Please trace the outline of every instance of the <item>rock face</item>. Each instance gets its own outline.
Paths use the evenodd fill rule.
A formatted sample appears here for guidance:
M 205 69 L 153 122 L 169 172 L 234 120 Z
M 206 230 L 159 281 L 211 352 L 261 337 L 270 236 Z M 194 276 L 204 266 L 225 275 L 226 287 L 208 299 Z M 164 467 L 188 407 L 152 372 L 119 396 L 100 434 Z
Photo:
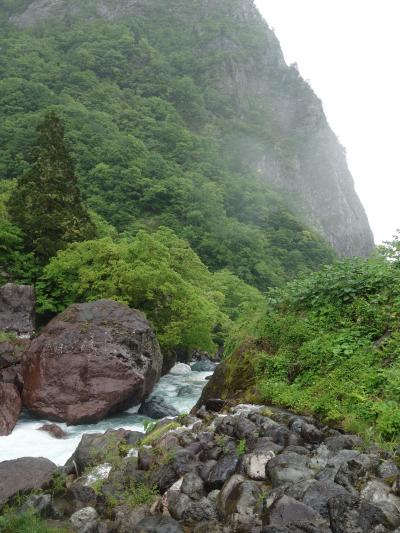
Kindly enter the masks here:
M 44 458 L 24 458 L 11 461 L 5 461 L 0 463 L 0 509 L 6 504 L 8 500 L 19 493 L 26 493 L 49 485 L 51 481 L 52 476 L 56 469 L 56 465 Z
M 0 331 L 14 332 L 18 336 L 29 337 L 34 333 L 35 310 L 35 296 L 33 287 L 9 283 L 0 288 Z
M 193 55 L 203 60 L 204 66 L 194 81 L 200 85 L 205 78 L 213 91 L 223 96 L 222 105 L 247 127 L 221 130 L 221 145 L 234 171 L 255 173 L 282 193 L 300 217 L 325 236 L 341 255 L 369 255 L 373 249 L 373 238 L 365 212 L 355 191 L 352 177 L 349 171 L 344 150 L 327 122 L 321 102 L 308 84 L 301 77 L 296 67 L 286 65 L 279 42 L 254 5 L 254 0 L 189 0 L 183 4 L 181 0 L 119 0 L 93 0 L 89 10 L 84 0 L 36 0 L 26 5 L 26 10 L 10 19 L 16 25 L 25 28 L 52 18 L 61 20 L 101 18 L 110 21 L 126 18 L 139 19 L 144 26 L 156 11 L 162 20 L 174 16 L 177 26 L 194 28 L 190 48 Z M 166 53 L 178 53 L 189 44 L 177 33 L 174 44 Z M 157 37 L 150 21 L 147 37 L 151 45 L 157 47 Z M 214 20 L 215 32 L 209 32 L 208 20 Z M 193 71 L 182 68 L 182 76 L 193 76 Z M 219 114 L 213 106 L 206 110 Z
M 14 428 L 18 420 L 21 410 L 22 405 L 20 395 L 15 385 L 8 383 L 0 383 L 0 436 L 6 436 L 10 434 Z
M 56 421 L 64 421 L 69 424 L 90 423 L 97 422 L 112 413 L 129 408 L 142 402 L 151 392 L 161 373 L 162 359 L 158 343 L 150 326 L 143 314 L 113 301 L 102 300 L 96 302 L 73 305 L 50 322 L 38 337 L 33 341 L 24 357 L 23 366 L 23 376 L 24 380 L 23 401 L 25 407 L 35 415 Z

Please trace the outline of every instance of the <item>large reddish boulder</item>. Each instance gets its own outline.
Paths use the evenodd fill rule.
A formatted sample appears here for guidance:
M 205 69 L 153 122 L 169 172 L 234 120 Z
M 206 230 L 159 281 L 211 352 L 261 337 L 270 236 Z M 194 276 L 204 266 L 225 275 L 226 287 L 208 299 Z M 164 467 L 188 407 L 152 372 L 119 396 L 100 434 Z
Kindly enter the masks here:
M 16 387 L 11 383 L 4 383 L 0 382 L 0 436 L 6 436 L 10 434 L 14 428 L 18 420 L 21 410 L 21 404 L 22 406 L 20 395 Z
M 23 400 L 24 406 L 35 415 L 56 421 L 64 421 L 70 424 L 95 423 L 112 413 L 127 409 L 142 402 L 151 392 L 161 373 L 162 357 L 158 343 L 149 323 L 143 314 L 124 305 L 110 300 L 103 300 L 95 302 L 74 305 L 52 320 L 37 338 L 33 340 L 23 359 L 23 377 L 24 381 Z

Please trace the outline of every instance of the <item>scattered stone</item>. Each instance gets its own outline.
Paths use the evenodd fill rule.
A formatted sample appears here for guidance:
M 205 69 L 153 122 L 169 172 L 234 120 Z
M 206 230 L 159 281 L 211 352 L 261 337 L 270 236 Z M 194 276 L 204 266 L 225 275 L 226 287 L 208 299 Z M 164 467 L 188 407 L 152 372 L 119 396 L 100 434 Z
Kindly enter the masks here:
M 264 453 L 260 451 L 259 452 L 255 452 L 243 456 L 242 461 L 245 472 L 248 477 L 254 480 L 266 480 L 266 467 L 268 463 L 276 454 L 272 451 Z
M 164 516 L 154 516 L 143 519 L 136 527 L 132 533 L 184 533 L 183 529 L 177 521 L 171 518 Z
M 62 430 L 58 425 L 54 424 L 45 424 L 38 429 L 41 431 L 43 431 L 48 433 L 52 435 L 54 438 L 59 439 L 64 439 L 67 437 L 67 433 Z
M 14 496 L 19 493 L 24 494 L 34 490 L 44 488 L 50 485 L 53 475 L 56 470 L 56 465 L 47 459 L 43 458 L 21 458 L 16 460 L 5 461 L 0 463 L 0 509 Z
M 168 404 L 163 397 L 158 395 L 154 395 L 145 401 L 141 406 L 138 413 L 142 415 L 147 416 L 153 419 L 161 419 L 167 417 L 176 417 L 179 415 L 179 411 L 172 406 Z
M 86 507 L 76 512 L 70 517 L 70 521 L 73 527 L 78 530 L 87 526 L 97 521 L 98 519 L 98 514 L 96 510 L 92 507 Z

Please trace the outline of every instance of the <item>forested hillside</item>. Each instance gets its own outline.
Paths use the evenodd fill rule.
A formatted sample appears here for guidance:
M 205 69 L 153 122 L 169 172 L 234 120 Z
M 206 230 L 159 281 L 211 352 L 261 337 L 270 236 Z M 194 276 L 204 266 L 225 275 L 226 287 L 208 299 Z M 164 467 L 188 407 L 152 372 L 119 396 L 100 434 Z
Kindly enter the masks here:
M 163 2 L 159 0 L 112 2 L 103 0 L 66 2 L 62 0 L 0 2 L 1 31 L 0 82 L 0 206 L 1 266 L 7 277 L 22 282 L 36 282 L 41 314 L 52 313 L 77 300 L 114 297 L 148 311 L 170 346 L 209 348 L 213 337 L 221 343 L 237 305 L 261 296 L 246 282 L 264 292 L 269 286 L 278 286 L 300 273 L 314 270 L 335 258 L 334 246 L 339 254 L 369 254 L 373 242 L 366 217 L 353 188 L 342 150 L 326 121 L 321 104 L 294 67 L 286 67 L 276 38 L 249 0 L 229 2 Z M 167 250 L 188 241 L 194 260 L 221 284 L 189 278 L 210 306 L 209 290 L 217 291 L 215 312 L 203 308 L 208 333 L 201 340 L 176 340 L 187 325 L 188 297 L 183 298 L 189 282 Z M 142 295 L 131 294 L 111 266 L 115 260 L 138 273 L 138 258 L 151 239 L 157 240 L 153 256 L 139 261 L 150 271 L 136 275 L 145 288 Z M 171 311 L 171 294 L 181 286 L 167 277 L 161 290 L 155 281 L 162 267 L 183 278 L 182 306 Z M 62 147 L 43 146 L 45 124 L 55 129 L 57 121 L 63 126 Z M 71 221 L 58 210 L 63 194 L 71 206 L 79 203 Z M 80 192 L 60 186 L 66 176 L 77 180 Z M 86 270 L 104 269 L 101 279 L 86 279 Z M 61 165 L 49 154 L 58 148 L 68 163 Z M 225 317 L 209 321 L 222 309 Z M 56 252 L 79 240 L 53 259 Z M 174 316 L 180 325 L 171 325 Z

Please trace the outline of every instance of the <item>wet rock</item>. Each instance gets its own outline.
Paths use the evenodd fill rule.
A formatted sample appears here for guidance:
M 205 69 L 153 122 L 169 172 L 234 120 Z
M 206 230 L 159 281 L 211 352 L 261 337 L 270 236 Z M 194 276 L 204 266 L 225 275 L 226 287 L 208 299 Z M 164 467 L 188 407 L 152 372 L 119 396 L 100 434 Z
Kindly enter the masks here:
M 15 385 L 8 383 L 0 383 L 0 436 L 7 436 L 12 432 L 19 418 L 22 406 L 21 397 Z
M 325 440 L 325 444 L 331 452 L 337 452 L 341 450 L 351 450 L 358 446 L 362 445 L 362 439 L 357 436 L 353 435 L 343 435 L 340 434 L 330 437 Z
M 385 483 L 379 480 L 370 480 L 361 492 L 361 497 L 377 507 L 379 507 L 385 516 L 387 521 L 394 527 L 400 526 L 400 498 L 391 493 L 391 487 Z
M 212 467 L 205 480 L 207 490 L 213 490 L 222 488 L 223 484 L 235 473 L 238 463 L 238 457 L 232 454 L 228 454 L 219 459 L 216 464 Z
M 64 439 L 67 437 L 67 433 L 63 431 L 60 427 L 55 424 L 45 424 L 38 429 L 41 431 L 43 431 L 48 433 L 52 435 L 54 438 L 59 439 Z
M 153 419 L 161 419 L 167 417 L 175 417 L 179 416 L 179 411 L 172 406 L 167 403 L 163 397 L 158 395 L 154 395 L 145 401 L 141 406 L 138 413 L 142 415 L 147 416 Z
M 161 516 L 152 516 L 144 519 L 135 527 L 132 533 L 184 533 L 182 528 L 178 522 L 172 518 Z
M 194 472 L 190 472 L 185 474 L 182 482 L 181 491 L 192 499 L 195 500 L 200 500 L 205 494 L 204 487 L 204 483 L 202 479 L 199 475 Z
M 215 369 L 217 365 L 213 362 L 208 359 L 204 359 L 204 360 L 199 361 L 191 365 L 191 369 L 192 371 L 203 372 L 213 372 Z
M 66 463 L 65 468 L 68 473 L 75 473 L 75 468 L 80 475 L 87 467 L 94 466 L 106 462 L 107 455 L 118 447 L 122 443 L 126 443 L 127 430 L 121 429 L 119 430 L 109 430 L 103 434 L 98 433 L 94 434 L 84 434 L 77 448 L 71 457 Z
M 242 461 L 243 467 L 245 472 L 248 477 L 254 480 L 266 480 L 266 467 L 269 462 L 275 455 L 274 451 L 266 452 L 259 451 L 244 455 Z
M 386 527 L 388 523 L 383 513 L 378 507 L 353 496 L 344 494 L 339 496 L 333 497 L 329 500 L 328 505 L 330 524 L 333 533 L 370 533 L 375 531 L 381 533 L 389 531 Z
M 8 283 L 0 288 L 0 331 L 14 332 L 19 336 L 30 338 L 34 332 L 35 312 L 35 295 L 33 286 L 19 285 Z
M 217 519 L 217 513 L 216 502 L 208 498 L 204 497 L 199 500 L 195 501 L 191 501 L 183 513 L 184 520 L 191 523 L 195 523 L 205 521 L 209 521 Z
M 267 463 L 266 469 L 268 477 L 271 481 L 273 488 L 287 483 L 296 483 L 313 477 L 313 473 L 308 464 L 308 458 L 302 455 L 290 453 L 288 454 L 284 453 L 272 459 Z
M 23 494 L 38 489 L 44 488 L 50 485 L 53 475 L 56 470 L 56 465 L 47 459 L 41 458 L 23 458 L 15 460 L 0 462 L 0 509 L 14 496 L 19 493 Z
M 310 523 L 314 525 L 321 525 L 323 521 L 322 517 L 312 508 L 288 496 L 284 495 L 276 500 L 274 502 L 267 510 L 265 518 L 265 525 L 280 526 L 292 525 L 293 526 L 302 526 L 300 525 Z
M 298 418 L 291 422 L 290 428 L 293 432 L 298 433 L 304 442 L 311 444 L 319 444 L 323 441 L 324 435 L 315 425 L 307 423 L 304 419 Z
M 170 490 L 167 492 L 166 501 L 168 510 L 172 517 L 177 520 L 182 520 L 185 512 L 189 507 L 192 501 L 187 495 L 178 491 Z
M 331 481 L 315 481 L 306 491 L 303 498 L 303 503 L 314 509 L 318 513 L 326 519 L 328 516 L 328 504 L 332 497 L 349 496 L 349 492 L 343 487 Z
M 91 525 L 96 522 L 97 522 L 98 518 L 98 513 L 94 508 L 90 507 L 86 507 L 76 512 L 70 517 L 70 521 L 73 527 L 79 530 L 88 527 L 86 526 Z
M 384 462 L 380 463 L 377 469 L 377 475 L 381 478 L 385 480 L 386 479 L 395 479 L 398 474 L 399 476 L 400 472 L 400 471 L 396 464 L 390 461 L 382 461 Z
M 50 494 L 34 494 L 29 496 L 20 509 L 20 512 L 23 513 L 32 511 L 34 512 L 43 518 L 47 518 L 51 517 L 56 513 L 53 507 L 52 502 L 52 498 Z
M 185 385 L 185 386 L 180 387 L 178 393 L 178 397 L 180 397 L 191 396 L 193 393 L 193 386 L 189 385 Z
M 334 482 L 342 486 L 351 493 L 357 494 L 356 486 L 358 487 L 367 482 L 368 476 L 368 472 L 364 465 L 359 461 L 357 459 L 353 459 L 344 463 L 340 466 L 338 471 L 334 479 Z
M 192 370 L 190 366 L 184 363 L 177 363 L 170 369 L 170 374 L 178 376 L 182 376 L 191 373 Z
M 219 399 L 210 399 L 205 402 L 205 407 L 207 411 L 218 412 L 222 411 L 226 404 L 227 403 L 223 400 Z
M 218 512 L 223 518 L 224 523 L 226 523 L 232 532 L 251 531 L 259 531 L 261 527 L 262 493 L 262 487 L 260 483 L 243 479 L 239 476 L 233 476 L 227 483 L 222 490 L 218 500 Z
M 96 302 L 74 305 L 52 320 L 32 342 L 24 357 L 23 370 L 24 385 L 23 400 L 25 407 L 37 416 L 56 421 L 64 421 L 70 424 L 90 423 L 97 422 L 112 413 L 124 410 L 138 404 L 150 394 L 161 373 L 162 358 L 158 344 L 150 325 L 142 313 L 110 300 L 101 300 Z

